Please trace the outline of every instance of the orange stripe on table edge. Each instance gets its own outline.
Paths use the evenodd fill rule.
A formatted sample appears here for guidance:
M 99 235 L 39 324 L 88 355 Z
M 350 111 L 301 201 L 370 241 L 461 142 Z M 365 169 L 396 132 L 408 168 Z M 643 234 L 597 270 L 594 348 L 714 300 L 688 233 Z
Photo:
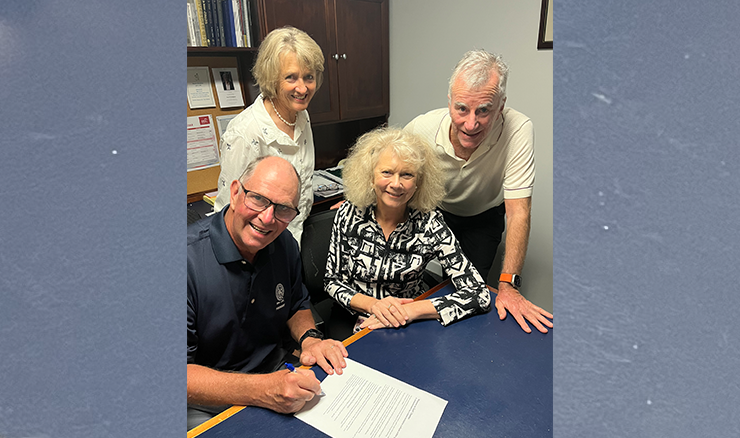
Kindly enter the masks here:
M 191 438 L 196 436 L 202 433 L 223 421 L 232 416 L 240 411 L 246 407 L 244 406 L 233 406 L 220 413 L 214 417 L 190 430 L 187 434 L 187 438 Z

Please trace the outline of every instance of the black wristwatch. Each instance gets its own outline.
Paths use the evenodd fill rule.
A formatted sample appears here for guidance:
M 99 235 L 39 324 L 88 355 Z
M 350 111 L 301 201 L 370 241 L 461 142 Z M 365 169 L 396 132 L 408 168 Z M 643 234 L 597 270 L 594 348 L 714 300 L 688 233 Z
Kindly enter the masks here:
M 520 276 L 516 274 L 508 274 L 502 273 L 500 276 L 499 282 L 503 282 L 510 283 L 514 288 L 519 289 L 521 286 L 521 276 Z
M 299 345 L 302 349 L 302 344 L 305 339 L 309 337 L 316 338 L 323 340 L 324 336 L 322 332 L 316 329 L 309 329 L 303 334 L 299 340 Z

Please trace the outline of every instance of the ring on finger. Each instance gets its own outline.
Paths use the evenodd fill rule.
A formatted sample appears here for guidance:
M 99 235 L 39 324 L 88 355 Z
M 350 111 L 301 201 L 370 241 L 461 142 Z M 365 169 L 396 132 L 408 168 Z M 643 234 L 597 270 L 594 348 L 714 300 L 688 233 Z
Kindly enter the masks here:
M 392 306 L 392 304 L 389 304 L 388 307 L 389 310 Z

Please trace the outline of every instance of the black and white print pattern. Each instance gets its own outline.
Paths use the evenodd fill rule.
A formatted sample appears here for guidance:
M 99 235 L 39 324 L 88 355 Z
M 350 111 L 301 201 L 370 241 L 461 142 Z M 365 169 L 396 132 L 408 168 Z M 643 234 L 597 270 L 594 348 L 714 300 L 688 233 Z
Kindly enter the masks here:
M 438 211 L 424 213 L 411 209 L 407 221 L 398 225 L 386 242 L 382 229 L 376 220 L 373 205 L 363 210 L 346 201 L 336 215 L 332 231 L 325 277 L 325 290 L 340 304 L 352 312 L 349 302 L 356 293 L 363 293 L 378 299 L 388 296 L 403 298 L 414 298 L 426 291 L 422 281 L 422 274 L 427 264 L 436 257 L 456 288 L 456 292 L 430 300 L 441 317 L 441 324 L 446 325 L 471 315 L 489 311 L 491 304 L 490 294 L 480 275 L 463 253 L 457 241 Z

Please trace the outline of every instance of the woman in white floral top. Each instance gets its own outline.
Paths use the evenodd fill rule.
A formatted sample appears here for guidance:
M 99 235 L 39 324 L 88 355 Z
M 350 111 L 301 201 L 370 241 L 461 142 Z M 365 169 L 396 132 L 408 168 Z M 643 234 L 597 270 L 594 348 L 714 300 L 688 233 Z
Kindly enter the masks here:
M 230 203 L 230 189 L 232 181 L 239 179 L 249 163 L 262 156 L 278 156 L 287 160 L 296 168 L 303 183 L 299 192 L 298 216 L 289 224 L 288 229 L 300 246 L 304 221 L 309 213 L 314 200 L 312 184 L 315 156 L 312 129 L 307 108 L 322 82 L 324 66 L 323 51 L 307 33 L 289 26 L 271 30 L 260 45 L 252 73 L 261 92 L 251 105 L 231 120 L 222 136 L 220 145 L 221 169 L 218 180 L 218 192 L 214 205 L 215 211 L 219 211 Z
M 491 298 L 483 279 L 463 253 L 455 237 L 435 208 L 444 195 L 444 182 L 436 153 L 419 137 L 397 129 L 381 128 L 363 135 L 352 149 L 343 170 L 346 202 L 340 207 L 334 221 L 326 269 L 325 291 L 352 314 L 360 313 L 368 318 L 358 327 L 375 329 L 387 327 L 398 327 L 420 319 L 437 319 L 444 325 L 490 310 Z M 425 292 L 422 275 L 427 264 L 434 258 L 438 260 L 457 291 L 446 296 L 413 302 L 413 298 Z

